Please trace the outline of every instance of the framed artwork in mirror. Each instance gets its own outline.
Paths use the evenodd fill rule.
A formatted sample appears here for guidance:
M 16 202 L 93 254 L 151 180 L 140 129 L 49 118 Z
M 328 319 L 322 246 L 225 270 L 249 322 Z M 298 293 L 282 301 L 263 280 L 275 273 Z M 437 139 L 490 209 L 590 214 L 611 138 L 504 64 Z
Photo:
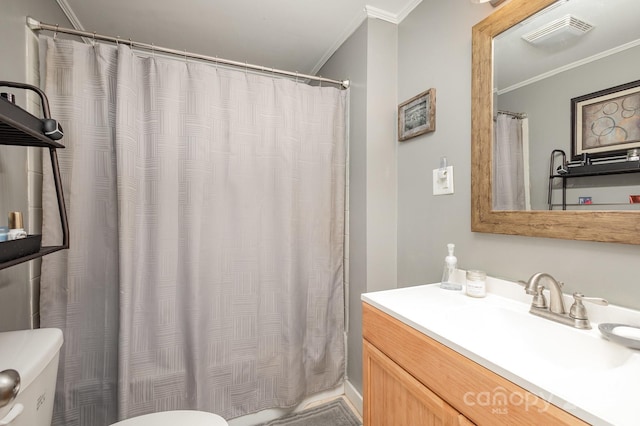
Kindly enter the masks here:
M 572 159 L 577 160 L 584 154 L 594 158 L 624 155 L 628 149 L 640 147 L 640 80 L 632 82 L 571 99 L 572 135 Z
M 400 104 L 398 108 L 398 135 L 399 141 L 404 141 L 422 134 L 435 131 L 435 112 L 436 104 L 435 89 L 431 88 L 423 92 Z

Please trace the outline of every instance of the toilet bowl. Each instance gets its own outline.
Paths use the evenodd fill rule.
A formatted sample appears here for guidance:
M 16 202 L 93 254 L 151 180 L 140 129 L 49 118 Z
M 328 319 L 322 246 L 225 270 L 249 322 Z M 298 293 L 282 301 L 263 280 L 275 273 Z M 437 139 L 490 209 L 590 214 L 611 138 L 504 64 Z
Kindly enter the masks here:
M 200 411 L 190 410 L 176 410 L 174 411 L 169 411 L 153 413 L 139 416 L 118 422 L 110 426 L 173 426 L 177 425 L 200 426 L 228 426 L 228 423 L 221 417 L 215 414 Z

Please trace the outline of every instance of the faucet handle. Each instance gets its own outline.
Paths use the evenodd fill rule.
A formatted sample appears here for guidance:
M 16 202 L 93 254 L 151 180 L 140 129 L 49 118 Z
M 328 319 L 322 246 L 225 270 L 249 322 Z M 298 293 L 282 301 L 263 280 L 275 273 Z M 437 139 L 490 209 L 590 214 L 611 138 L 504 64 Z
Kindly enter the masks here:
M 528 293 L 534 296 L 532 300 L 532 306 L 538 308 L 547 308 L 547 302 L 545 297 L 543 293 L 544 286 L 540 285 L 536 285 L 535 293 Z M 529 283 L 519 279 L 516 283 L 528 289 Z
M 543 293 L 544 287 L 545 286 L 539 285 L 536 288 L 536 292 L 532 300 L 532 306 L 539 308 L 546 308 L 547 304 L 546 299 Z
M 583 320 L 588 320 L 586 309 L 582 302 L 589 302 L 600 305 L 608 305 L 608 301 L 602 298 L 590 297 L 586 297 L 582 294 L 577 292 L 573 294 L 574 302 L 570 309 L 569 314 L 571 318 Z
M 587 297 L 580 293 L 577 292 L 573 294 L 574 299 L 576 299 L 576 301 L 584 301 L 596 304 L 605 306 L 609 304 L 607 300 L 602 298 L 592 297 Z

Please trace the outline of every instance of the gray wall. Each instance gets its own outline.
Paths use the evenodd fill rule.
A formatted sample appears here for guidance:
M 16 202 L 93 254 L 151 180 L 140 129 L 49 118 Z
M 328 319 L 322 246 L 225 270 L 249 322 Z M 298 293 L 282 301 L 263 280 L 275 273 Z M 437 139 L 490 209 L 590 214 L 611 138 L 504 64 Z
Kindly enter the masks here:
M 640 258 L 640 246 L 473 233 L 470 229 L 471 49 L 471 27 L 494 10 L 489 3 L 478 5 L 465 0 L 438 1 L 424 0 L 399 26 L 398 86 L 399 102 L 431 87 L 438 89 L 436 131 L 399 144 L 398 155 L 398 286 L 408 286 L 439 281 L 447 241 L 455 243 L 460 267 L 485 269 L 488 274 L 514 280 L 527 278 L 537 271 L 547 271 L 564 282 L 566 292 L 579 291 L 589 295 L 604 297 L 614 304 L 640 309 L 640 281 L 636 266 Z M 446 155 L 454 167 L 455 195 L 435 197 L 430 195 L 431 173 L 441 155 Z
M 347 281 L 348 279 L 347 310 L 347 375 L 350 381 L 362 384 L 362 348 L 360 340 L 362 335 L 362 323 L 358 316 L 361 312 L 359 301 L 360 294 L 366 292 L 366 270 L 367 266 L 366 245 L 366 176 L 367 168 L 366 164 L 367 82 L 367 23 L 365 21 L 329 60 L 320 71 L 319 74 L 330 78 L 349 79 L 351 83 L 350 89 L 349 132 L 349 205 L 348 240 L 349 252 Z
M 395 288 L 397 271 L 396 262 L 396 198 L 396 148 L 395 139 L 396 129 L 395 112 L 396 88 L 397 26 L 377 19 L 367 19 L 330 59 L 318 74 L 337 79 L 349 78 L 351 82 L 350 105 L 349 229 L 348 234 L 349 253 L 348 266 L 348 352 L 347 377 L 358 391 L 362 393 L 362 328 L 360 295 L 365 292 Z
M 640 47 L 635 47 L 564 72 L 498 96 L 498 108 L 509 111 L 526 112 L 529 118 L 530 134 L 532 209 L 547 209 L 547 201 L 549 162 L 550 154 L 553 149 L 562 149 L 569 157 L 571 152 L 571 128 L 570 99 L 640 79 L 638 72 L 640 68 Z M 640 193 L 640 174 L 610 176 L 595 178 L 568 179 L 567 203 L 576 203 L 579 196 L 593 196 L 593 203 L 608 202 L 624 202 L 627 206 L 593 206 L 593 209 L 623 209 L 640 208 L 640 205 L 628 205 L 628 195 Z M 554 202 L 561 201 L 561 195 L 558 190 L 554 195 Z M 555 164 L 560 163 L 558 158 Z
M 26 27 L 26 17 L 31 16 L 44 22 L 51 22 L 66 26 L 71 26 L 54 0 L 2 0 L 0 19 L 0 57 L 3 61 L 0 65 L 0 80 L 34 83 L 33 78 L 37 73 L 33 47 L 34 43 L 33 34 Z M 27 190 L 29 179 L 37 177 L 42 165 L 37 165 L 39 157 L 33 153 L 22 147 L 0 146 L 0 223 L 6 224 L 9 211 L 23 211 L 25 223 L 30 226 L 26 229 L 30 233 L 38 232 L 32 221 L 38 210 L 38 202 L 35 198 L 39 186 L 35 184 L 30 198 Z M 38 323 L 37 316 L 39 297 L 39 271 L 38 262 L 29 262 L 0 271 L 0 331 L 30 328 Z M 0 90 L 15 93 L 17 102 L 21 107 L 33 111 L 34 103 L 31 96 L 28 102 L 25 91 L 2 88 Z

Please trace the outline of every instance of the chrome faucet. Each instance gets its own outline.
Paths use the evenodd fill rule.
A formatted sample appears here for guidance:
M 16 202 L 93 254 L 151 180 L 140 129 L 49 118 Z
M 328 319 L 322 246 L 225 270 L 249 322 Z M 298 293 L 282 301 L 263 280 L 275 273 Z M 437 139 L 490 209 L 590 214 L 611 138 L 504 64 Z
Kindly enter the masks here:
M 541 292 L 545 288 L 543 284 L 545 282 L 551 284 L 547 287 L 550 293 L 550 299 L 549 310 L 554 313 L 561 314 L 565 314 L 566 310 L 564 304 L 562 289 L 563 283 L 556 280 L 551 275 L 542 272 L 538 272 L 531 277 L 528 282 L 524 283 L 526 293 L 534 296 L 535 307 L 546 308 L 546 300 Z
M 566 311 L 562 290 L 563 283 L 558 281 L 550 275 L 546 273 L 539 272 L 533 275 L 527 282 L 519 281 L 525 288 L 526 293 L 534 296 L 530 310 L 532 314 L 580 329 L 590 329 L 591 325 L 588 319 L 586 309 L 582 303 L 584 301 L 602 305 L 609 305 L 605 299 L 590 297 L 586 297 L 580 293 L 573 293 L 574 302 L 569 312 Z M 549 290 L 550 302 L 548 306 L 543 291 L 546 287 Z

